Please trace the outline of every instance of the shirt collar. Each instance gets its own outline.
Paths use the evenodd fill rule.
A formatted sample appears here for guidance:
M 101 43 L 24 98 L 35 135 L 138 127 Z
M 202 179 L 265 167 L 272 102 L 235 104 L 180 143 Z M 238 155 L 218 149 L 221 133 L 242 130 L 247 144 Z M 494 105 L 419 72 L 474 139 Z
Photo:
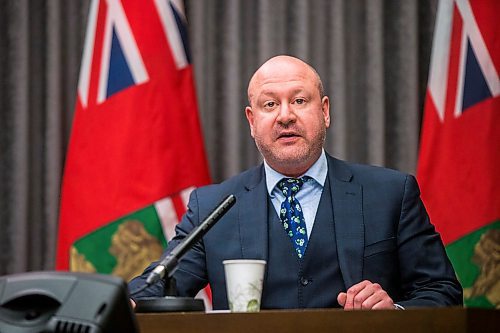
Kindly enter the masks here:
M 308 176 L 315 180 L 320 186 L 324 185 L 327 175 L 328 168 L 327 164 L 326 155 L 323 149 L 321 154 L 317 161 L 307 170 L 305 174 L 301 175 L 299 178 L 303 176 Z M 282 178 L 286 177 L 269 166 L 264 159 L 264 165 L 266 177 L 266 184 L 269 195 L 272 197 L 273 195 L 272 193 L 276 185 Z

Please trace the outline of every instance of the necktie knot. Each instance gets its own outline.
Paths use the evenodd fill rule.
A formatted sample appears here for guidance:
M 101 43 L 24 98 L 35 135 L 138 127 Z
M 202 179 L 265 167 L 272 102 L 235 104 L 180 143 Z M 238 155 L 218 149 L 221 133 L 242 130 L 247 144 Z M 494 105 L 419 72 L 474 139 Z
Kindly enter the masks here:
M 309 177 L 305 176 L 301 178 L 284 178 L 279 181 L 277 185 L 278 187 L 282 192 L 285 197 L 294 197 L 296 193 L 300 190 L 305 181 L 307 181 Z

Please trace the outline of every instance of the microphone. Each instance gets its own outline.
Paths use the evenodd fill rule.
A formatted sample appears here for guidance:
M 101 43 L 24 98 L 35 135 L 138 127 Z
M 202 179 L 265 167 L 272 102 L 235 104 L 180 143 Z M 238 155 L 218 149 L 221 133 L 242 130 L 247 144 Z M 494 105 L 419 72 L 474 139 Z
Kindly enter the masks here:
M 205 218 L 201 224 L 190 232 L 183 241 L 176 246 L 153 270 L 149 275 L 146 281 L 146 286 L 154 284 L 167 274 L 168 279 L 172 276 L 180 260 L 188 250 L 192 248 L 211 228 L 234 204 L 236 201 L 236 197 L 231 194 L 224 199 L 212 212 L 209 216 Z

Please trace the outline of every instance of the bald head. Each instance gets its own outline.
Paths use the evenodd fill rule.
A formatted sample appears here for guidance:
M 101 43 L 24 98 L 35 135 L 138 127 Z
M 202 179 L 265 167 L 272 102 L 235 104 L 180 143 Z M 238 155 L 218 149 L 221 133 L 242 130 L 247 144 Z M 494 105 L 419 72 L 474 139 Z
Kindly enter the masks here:
M 284 74 L 299 70 L 303 73 L 303 79 L 308 80 L 313 80 L 318 89 L 320 98 L 323 98 L 324 94 L 323 84 L 322 83 L 319 75 L 313 67 L 299 59 L 291 56 L 283 55 L 279 55 L 267 60 L 264 64 L 259 67 L 250 80 L 248 86 L 248 101 L 251 106 L 254 95 L 256 87 L 260 87 L 267 81 L 279 80 L 281 74 Z
M 323 87 L 318 74 L 311 66 L 299 59 L 289 56 L 278 56 L 272 58 L 263 64 L 255 73 L 249 83 L 248 91 L 249 105 L 245 109 L 245 113 L 250 126 L 251 134 L 259 150 L 270 167 L 283 175 L 290 177 L 297 177 L 305 173 L 318 159 L 322 152 L 327 130 L 330 124 L 329 107 L 329 100 L 327 96 L 323 96 Z

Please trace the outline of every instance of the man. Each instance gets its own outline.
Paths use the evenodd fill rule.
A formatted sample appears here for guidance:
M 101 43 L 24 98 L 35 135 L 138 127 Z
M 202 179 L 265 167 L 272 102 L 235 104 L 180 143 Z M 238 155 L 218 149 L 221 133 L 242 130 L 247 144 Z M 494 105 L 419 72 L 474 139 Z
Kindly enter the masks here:
M 265 163 L 221 183 L 197 189 L 191 195 L 187 212 L 178 226 L 176 235 L 167 249 L 167 254 L 229 194 L 237 196 L 236 204 L 182 260 L 175 275 L 179 296 L 193 296 L 209 282 L 212 289 L 214 309 L 228 309 L 222 261 L 228 259 L 263 259 L 267 261 L 261 308 L 311 308 L 342 307 L 346 309 L 391 309 L 415 306 L 445 306 L 462 304 L 462 292 L 439 236 L 429 221 L 414 177 L 389 169 L 351 164 L 336 159 L 325 153 L 323 146 L 327 129 L 330 125 L 329 98 L 324 95 L 321 81 L 316 71 L 301 60 L 288 56 L 277 56 L 264 63 L 251 78 L 248 89 L 249 106 L 245 110 L 253 137 Z M 130 290 L 138 289 L 156 264 L 152 263 L 143 274 L 130 283 Z M 164 295 L 161 283 L 147 289 L 136 297 Z

